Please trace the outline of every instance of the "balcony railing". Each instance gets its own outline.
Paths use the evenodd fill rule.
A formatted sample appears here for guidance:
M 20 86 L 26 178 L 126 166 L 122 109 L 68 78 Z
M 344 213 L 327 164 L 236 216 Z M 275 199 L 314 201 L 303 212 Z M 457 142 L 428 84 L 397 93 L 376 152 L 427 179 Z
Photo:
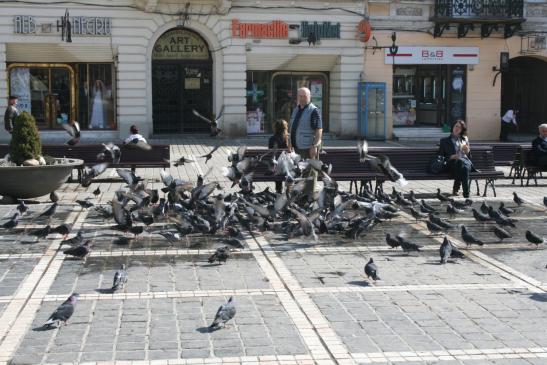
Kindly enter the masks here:
M 498 20 L 509 19 L 518 19 L 523 17 L 523 9 L 524 7 L 523 0 L 435 0 L 434 18 L 451 18 L 455 20 L 464 19 Z

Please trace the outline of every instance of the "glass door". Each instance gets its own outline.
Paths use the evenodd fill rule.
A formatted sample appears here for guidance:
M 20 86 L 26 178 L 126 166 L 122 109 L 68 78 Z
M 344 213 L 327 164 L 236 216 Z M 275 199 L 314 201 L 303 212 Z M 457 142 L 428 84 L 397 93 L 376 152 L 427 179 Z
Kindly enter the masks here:
M 386 83 L 366 82 L 360 82 L 358 92 L 359 97 L 358 108 L 359 130 L 360 135 L 368 139 L 385 140 L 386 138 L 386 102 L 385 104 L 386 87 Z
M 307 87 L 311 93 L 311 102 L 318 107 L 322 117 L 323 131 L 328 133 L 328 74 L 324 73 L 300 72 L 277 72 L 272 75 L 272 92 L 269 94 L 274 95 L 272 102 L 273 117 L 272 124 L 278 119 L 284 119 L 290 122 L 290 118 L 292 111 L 297 105 L 297 90 L 302 87 Z
M 419 91 L 418 94 L 417 119 L 418 124 L 434 126 L 438 125 L 438 107 L 440 86 L 439 67 L 437 66 L 418 66 L 418 71 L 417 69 Z

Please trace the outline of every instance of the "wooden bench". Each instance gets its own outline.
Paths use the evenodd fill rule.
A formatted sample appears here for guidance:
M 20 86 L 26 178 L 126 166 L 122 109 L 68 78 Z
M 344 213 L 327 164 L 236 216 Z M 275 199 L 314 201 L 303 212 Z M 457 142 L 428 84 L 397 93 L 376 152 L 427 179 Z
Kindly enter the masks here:
M 547 167 L 541 167 L 535 164 L 534 159 L 532 153 L 532 146 L 521 146 L 518 150 L 516 156 L 518 163 L 520 171 L 520 175 L 515 178 L 520 178 L 521 186 L 524 186 L 524 180 L 526 177 L 526 186 L 529 186 L 530 179 L 533 179 L 536 186 L 538 185 L 537 180 L 538 177 L 543 177 L 542 172 L 547 172 Z M 513 184 L 515 180 L 513 177 Z
M 355 148 L 326 148 L 325 153 L 318 157 L 325 163 L 332 163 L 333 167 L 331 176 L 334 180 L 343 181 L 350 181 L 350 193 L 354 186 L 356 193 L 360 193 L 364 186 L 371 185 L 373 179 L 376 183 L 376 189 L 381 190 L 386 179 L 385 175 L 372 169 L 368 162 L 360 164 L 358 154 Z M 382 154 L 388 157 L 395 168 L 399 170 L 407 180 L 452 180 L 448 173 L 436 174 L 431 174 L 427 172 L 430 160 L 437 152 L 437 147 L 371 147 L 368 152 L 372 155 Z M 471 158 L 478 172 L 471 173 L 471 180 L 475 180 L 478 196 L 480 193 L 478 180 L 485 180 L 485 186 L 483 196 L 486 196 L 488 187 L 490 187 L 496 197 L 495 183 L 496 179 L 503 177 L 503 172 L 495 170 L 492 147 L 473 147 Z M 264 167 L 258 167 L 253 176 L 254 181 L 284 181 L 284 176 L 277 176 L 267 175 Z M 264 154 L 267 149 L 248 149 L 245 155 L 250 157 Z
M 116 168 L 130 168 L 133 172 L 137 168 L 166 168 L 170 167 L 170 145 L 152 145 L 152 149 L 148 151 L 121 147 L 121 158 L 119 163 L 110 165 L 109 167 Z M 77 168 L 78 172 L 78 181 L 81 180 L 82 173 L 85 167 L 89 167 L 105 161 L 98 160 L 97 156 L 103 149 L 102 145 L 92 144 L 79 144 L 74 146 L 70 146 L 62 144 L 55 144 L 51 145 L 42 145 L 42 154 L 54 157 L 61 157 L 82 159 L 85 163 Z M 9 151 L 9 145 L 3 144 L 0 147 L 0 157 L 6 155 Z M 106 161 L 111 161 L 107 155 Z

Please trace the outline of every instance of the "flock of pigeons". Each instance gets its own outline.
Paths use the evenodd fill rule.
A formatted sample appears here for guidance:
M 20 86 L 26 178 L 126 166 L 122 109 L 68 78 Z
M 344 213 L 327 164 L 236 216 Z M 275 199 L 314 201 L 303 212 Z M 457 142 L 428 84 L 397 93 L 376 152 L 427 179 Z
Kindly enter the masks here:
M 124 233 L 116 239 L 115 244 L 127 244 L 145 231 L 162 237 L 173 245 L 188 244 L 188 234 L 218 235 L 222 236 L 222 245 L 207 259 L 211 263 L 226 263 L 234 249 L 244 249 L 242 231 L 272 231 L 290 238 L 302 236 L 318 240 L 317 235 L 336 234 L 355 240 L 373 230 L 375 226 L 409 212 L 417 221 L 424 219 L 431 234 L 441 234 L 458 226 L 441 217 L 438 210 L 424 201 L 416 199 L 413 191 L 406 195 L 393 188 L 392 194 L 366 189 L 359 195 L 340 190 L 337 182 L 329 176 L 332 166 L 325 165 L 319 159 L 303 160 L 297 154 L 284 151 L 276 155 L 269 151 L 260 156 L 252 157 L 246 156 L 246 148 L 242 146 L 228 156 L 229 165 L 223 168 L 223 175 L 240 188 L 238 192 L 226 193 L 217 181 L 206 181 L 211 169 L 204 176 L 198 175 L 196 182 L 177 179 L 164 170 L 159 171 L 163 187 L 159 189 L 149 189 L 143 179 L 130 170 L 117 169 L 117 174 L 126 182 L 126 187 L 117 191 L 110 204 L 94 206 L 90 198 L 77 201 L 83 209 L 94 208 L 94 212 L 104 219 L 115 221 L 114 229 Z M 29 233 L 42 239 L 53 233 L 63 234 L 64 238 L 61 244 L 70 246 L 63 254 L 85 260 L 94 246 L 81 230 L 68 239 L 73 226 L 66 223 L 52 228 L 49 223 L 58 206 L 58 196 L 53 192 L 50 197 L 54 203 L 37 217 L 48 218 L 48 225 Z M 511 236 L 507 227 L 515 227 L 516 220 L 509 217 L 515 211 L 501 204 L 497 209 L 483 202 L 480 211 L 471 208 L 473 218 L 482 223 L 495 222 L 491 229 L 500 241 Z M 255 193 L 252 179 L 253 173 L 259 166 L 265 166 L 269 173 L 285 177 L 285 193 L 274 193 L 268 188 Z M 358 149 L 361 162 L 368 161 L 392 180 L 405 186 L 404 178 L 383 156 L 369 156 L 366 142 L 359 142 Z M 45 324 L 46 327 L 66 323 L 73 313 L 79 295 L 75 292 L 54 312 Z M 458 201 L 445 195 L 438 189 L 436 197 L 446 206 L 446 211 L 451 217 L 464 214 L 471 206 L 472 200 Z M 235 302 L 231 299 L 220 307 L 210 328 L 215 329 L 221 328 L 236 315 Z M 401 247 L 405 253 L 420 251 L 421 246 L 410 241 L 400 234 L 394 237 L 388 233 L 385 240 L 391 248 Z M 445 236 L 439 250 L 441 265 L 453 258 L 464 258 L 463 253 Z M 115 274 L 111 290 L 113 293 L 123 289 L 129 277 L 123 264 Z M 21 201 L 14 216 L 1 225 L 5 229 L 14 229 L 24 214 L 28 214 L 28 207 Z M 107 161 L 87 170 L 82 185 L 87 186 L 109 166 Z M 485 243 L 468 230 L 465 225 L 461 225 L 461 239 L 468 245 Z M 121 150 L 113 144 L 105 144 L 101 153 L 115 161 L 121 157 Z M 367 279 L 379 280 L 379 270 L 371 257 L 364 269 Z M 313 176 L 312 171 L 322 176 L 323 186 L 318 194 L 309 188 Z M 537 247 L 546 240 L 527 230 L 526 239 Z M 208 161 L 218 149 L 218 145 L 201 157 Z M 174 161 L 175 166 L 191 162 L 188 158 L 182 157 Z M 514 192 L 514 201 L 519 207 L 526 203 Z M 96 196 L 102 194 L 98 188 L 92 193 Z M 543 202 L 547 207 L 547 196 Z

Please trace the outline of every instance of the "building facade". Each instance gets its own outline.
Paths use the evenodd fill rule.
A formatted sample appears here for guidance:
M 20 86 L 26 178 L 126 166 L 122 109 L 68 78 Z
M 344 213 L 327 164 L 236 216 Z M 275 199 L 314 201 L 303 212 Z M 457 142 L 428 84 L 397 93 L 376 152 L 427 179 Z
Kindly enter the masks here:
M 462 118 L 468 122 L 470 138 L 477 140 L 495 140 L 499 137 L 501 115 L 509 108 L 519 108 L 519 131 L 530 134 L 537 133 L 537 125 L 547 120 L 547 107 L 544 101 L 547 96 L 547 53 L 545 49 L 545 36 L 547 21 L 547 3 L 543 1 L 508 1 L 494 2 L 487 0 L 382 1 L 368 0 L 366 6 L 374 37 L 366 46 L 390 46 L 392 32 L 396 32 L 397 53 L 393 54 L 389 48 L 366 49 L 364 79 L 370 82 L 386 82 L 386 96 L 387 136 L 417 140 L 442 135 L 444 125 L 450 125 L 455 119 Z M 502 58 L 508 63 L 500 64 Z
M 364 68 L 364 49 L 357 30 L 365 10 L 363 1 L 336 1 L 329 4 L 317 1 L 243 1 L 209 0 L 183 2 L 155 0 L 102 0 L 85 4 L 41 1 L 38 5 L 15 2 L 0 2 L 0 109 L 5 110 L 8 94 L 19 96 L 19 109 L 31 112 L 36 119 L 44 139 L 54 141 L 65 137 L 60 127 L 71 120 L 79 121 L 85 138 L 103 141 L 125 137 L 131 125 L 136 124 L 144 136 L 185 135 L 207 133 L 208 125 L 194 114 L 194 110 L 210 119 L 222 113 L 221 125 L 226 137 L 259 133 L 270 133 L 276 118 L 288 119 L 295 104 L 297 87 L 304 86 L 311 88 L 313 102 L 320 107 L 326 131 L 342 136 L 355 136 L 357 132 L 357 82 Z M 9 135 L 2 129 L 0 140 L 9 140 Z

